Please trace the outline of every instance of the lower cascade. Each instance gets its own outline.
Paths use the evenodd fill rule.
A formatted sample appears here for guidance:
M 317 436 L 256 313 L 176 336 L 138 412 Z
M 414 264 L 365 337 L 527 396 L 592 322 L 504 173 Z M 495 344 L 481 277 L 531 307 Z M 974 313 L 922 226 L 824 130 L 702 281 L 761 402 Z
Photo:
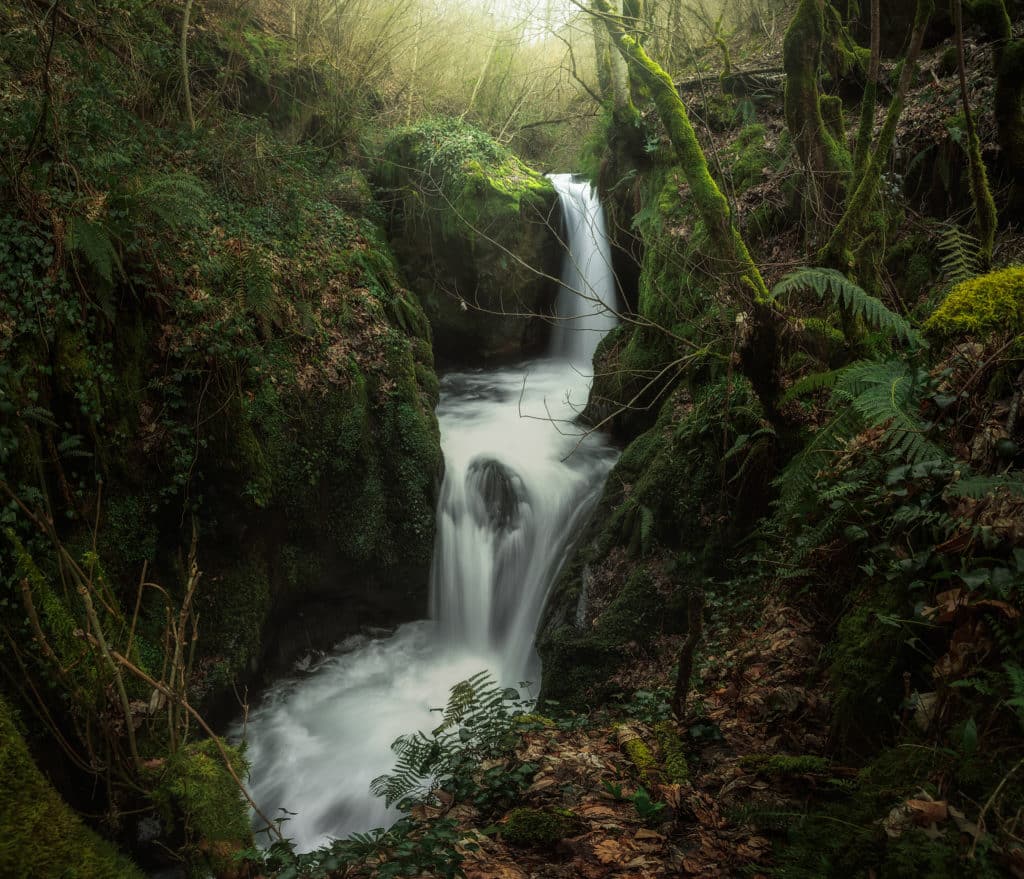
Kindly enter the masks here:
M 368 792 L 371 780 L 393 767 L 390 743 L 404 733 L 437 726 L 430 709 L 445 705 L 451 685 L 487 668 L 504 685 L 530 680 L 535 694 L 540 672 L 533 641 L 549 588 L 598 498 L 617 453 L 599 433 L 587 433 L 573 422 L 587 399 L 593 353 L 603 334 L 615 325 L 615 287 L 601 206 L 590 184 L 566 175 L 553 175 L 565 217 L 566 254 L 549 356 L 509 368 L 451 373 L 442 380 L 438 417 L 446 466 L 437 510 L 437 531 L 431 578 L 431 619 L 404 625 L 388 638 L 351 637 L 308 672 L 276 683 L 232 737 L 248 741 L 251 794 L 267 816 L 291 813 L 284 832 L 302 852 L 337 837 L 386 825 L 396 814 Z

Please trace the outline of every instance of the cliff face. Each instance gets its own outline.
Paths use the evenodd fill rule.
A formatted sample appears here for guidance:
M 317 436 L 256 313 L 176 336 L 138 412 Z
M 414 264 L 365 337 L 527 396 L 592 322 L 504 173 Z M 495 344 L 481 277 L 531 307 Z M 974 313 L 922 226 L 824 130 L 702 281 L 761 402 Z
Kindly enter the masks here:
M 0 658 L 11 669 L 24 662 L 25 683 L 2 685 L 14 707 L 43 703 L 75 750 L 75 732 L 120 709 L 111 665 L 96 670 L 97 631 L 143 673 L 159 680 L 169 661 L 168 629 L 186 592 L 188 550 L 194 539 L 201 578 L 191 600 L 199 638 L 191 648 L 189 697 L 213 718 L 238 711 L 233 687 L 313 646 L 328 646 L 349 630 L 424 615 L 441 456 L 434 410 L 437 394 L 429 325 L 416 298 L 407 290 L 381 230 L 382 216 L 361 173 L 337 148 L 323 150 L 300 119 L 257 118 L 209 84 L 195 131 L 176 121 L 177 58 L 162 6 L 151 4 L 113 14 L 84 5 L 75 15 L 103 17 L 103 40 L 56 28 L 47 81 L 37 77 L 36 34 L 27 11 L 0 8 L 6 51 L 0 70 L 0 125 L 6 154 L 18 158 L 0 169 L 0 476 L 3 486 L 0 579 L 5 594 L 34 596 L 35 604 L 3 601 L 0 623 L 8 634 Z M 264 83 L 267 101 L 280 105 L 274 38 L 253 30 L 239 46 L 233 23 L 204 15 L 189 47 L 198 64 L 229 61 Z M 137 788 L 88 804 L 92 812 L 139 807 Z M 91 585 L 96 623 L 67 574 L 74 564 Z M 171 748 L 151 722 L 137 734 L 146 754 Z M 26 712 L 36 744 L 46 741 L 45 713 Z M 125 696 L 142 706 L 154 692 L 133 679 Z M 44 746 L 41 766 L 61 764 Z M 34 637 L 27 620 L 37 613 L 40 630 Z M 76 770 L 62 781 L 74 789 Z

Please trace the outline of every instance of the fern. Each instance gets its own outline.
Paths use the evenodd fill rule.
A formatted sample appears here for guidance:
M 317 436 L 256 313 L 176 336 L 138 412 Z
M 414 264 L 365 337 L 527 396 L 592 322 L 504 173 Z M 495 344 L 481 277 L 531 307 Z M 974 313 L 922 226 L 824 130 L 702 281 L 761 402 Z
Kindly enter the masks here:
M 184 172 L 165 173 L 159 174 L 142 181 L 137 194 L 133 197 L 134 206 L 139 212 L 157 219 L 165 226 L 174 230 L 197 224 L 203 217 L 202 205 L 208 201 L 208 195 L 201 181 L 192 175 Z
M 784 517 L 794 513 L 799 501 L 811 490 L 819 471 L 838 450 L 841 440 L 855 431 L 860 423 L 854 410 L 848 407 L 829 423 L 818 430 L 800 452 L 794 456 L 774 482 L 780 488 L 779 507 L 780 514 Z
M 956 498 L 965 498 L 980 500 L 991 494 L 1002 491 L 1024 498 L 1024 481 L 1003 475 L 989 476 L 976 475 L 962 478 L 950 484 L 946 490 L 946 496 Z
M 844 369 L 834 391 L 837 401 L 850 403 L 868 428 L 886 426 L 884 440 L 888 446 L 898 448 L 908 463 L 917 464 L 930 459 L 940 460 L 946 457 L 940 449 L 925 438 L 920 420 L 917 415 L 919 383 L 915 372 L 902 361 L 895 360 L 886 362 L 872 361 L 857 362 Z
M 937 246 L 940 256 L 943 275 L 949 283 L 955 285 L 978 275 L 981 271 L 980 244 L 978 239 L 957 225 L 952 225 L 940 236 Z
M 879 299 L 870 295 L 840 272 L 833 269 L 814 267 L 805 267 L 787 275 L 774 286 L 771 296 L 777 299 L 797 292 L 812 291 L 821 299 L 846 308 L 856 318 L 860 318 L 884 333 L 895 336 L 913 347 L 923 347 L 925 343 L 919 333 L 900 315 L 886 307 Z
M 73 216 L 68 219 L 64 243 L 67 251 L 81 255 L 92 270 L 110 285 L 113 280 L 115 266 L 120 268 L 120 260 L 110 233 L 102 224 L 79 216 Z
M 841 369 L 811 373 L 797 380 L 791 387 L 787 389 L 782 398 L 782 403 L 786 403 L 819 390 L 834 387 L 842 374 L 843 369 Z
M 396 803 L 401 809 L 429 799 L 435 789 L 465 786 L 482 761 L 511 753 L 518 738 L 515 734 L 515 720 L 527 707 L 516 689 L 499 687 L 488 672 L 481 672 L 453 686 L 439 725 L 428 735 L 420 731 L 400 737 L 391 745 L 397 761 L 391 773 L 379 776 L 371 782 L 371 793 L 384 798 L 388 806 Z
M 781 492 L 777 508 L 784 518 L 795 512 L 799 502 L 811 492 L 818 472 L 836 453 L 842 440 L 869 428 L 885 428 L 879 440 L 886 449 L 897 451 L 907 465 L 921 465 L 930 461 L 945 462 L 949 457 L 925 436 L 924 427 L 918 415 L 919 400 L 923 388 L 917 372 L 899 359 L 885 362 L 869 360 L 856 362 L 840 370 L 818 375 L 823 386 L 833 384 L 832 405 L 841 412 L 834 420 L 814 434 L 803 450 L 794 457 L 775 481 Z
M 1012 696 L 1005 700 L 1005 704 L 1013 710 L 1020 724 L 1024 728 L 1024 667 L 1014 663 L 1008 662 L 1003 665 Z

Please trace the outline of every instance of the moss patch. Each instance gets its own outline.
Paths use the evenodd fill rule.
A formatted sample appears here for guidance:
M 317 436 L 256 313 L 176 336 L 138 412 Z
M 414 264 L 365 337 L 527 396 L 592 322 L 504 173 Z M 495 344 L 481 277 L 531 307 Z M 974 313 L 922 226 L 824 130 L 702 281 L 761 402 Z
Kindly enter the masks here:
M 560 840 L 580 832 L 583 826 L 580 820 L 569 810 L 524 808 L 515 809 L 509 813 L 505 822 L 500 825 L 503 838 L 512 845 L 527 848 L 551 848 Z
M 954 287 L 924 325 L 925 331 L 937 337 L 952 338 L 971 335 L 983 338 L 996 334 L 1010 333 L 1017 334 L 1024 332 L 1024 267 L 1014 266 L 962 282 Z
M 152 795 L 154 802 L 169 822 L 180 816 L 187 844 L 202 854 L 217 875 L 221 875 L 233 865 L 233 853 L 253 844 L 247 804 L 225 765 L 216 744 L 211 739 L 187 745 L 170 758 Z M 245 779 L 248 767 L 239 749 L 225 745 L 234 773 Z
M 143 875 L 128 859 L 120 855 L 112 845 L 87 828 L 65 803 L 36 766 L 6 702 L 0 699 L 0 810 L 0 875 L 12 877 L 63 877 L 67 879 L 142 879 Z

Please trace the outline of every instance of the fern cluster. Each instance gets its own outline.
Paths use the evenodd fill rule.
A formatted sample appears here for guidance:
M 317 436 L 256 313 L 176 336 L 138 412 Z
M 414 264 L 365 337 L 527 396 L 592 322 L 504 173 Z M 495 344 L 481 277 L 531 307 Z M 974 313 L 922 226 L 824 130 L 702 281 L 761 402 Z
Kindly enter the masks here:
M 399 737 L 391 746 L 397 758 L 393 772 L 374 778 L 370 792 L 385 799 L 386 803 L 407 810 L 417 803 L 432 800 L 436 790 L 444 789 L 461 798 L 475 793 L 478 805 L 488 805 L 492 800 L 499 801 L 518 792 L 519 787 L 536 769 L 532 766 L 510 768 L 500 765 L 486 777 L 481 775 L 481 763 L 510 756 L 519 739 L 515 719 L 527 712 L 531 704 L 522 698 L 516 689 L 498 686 L 488 672 L 480 672 L 451 688 L 448 704 L 443 710 L 441 723 L 428 734 L 421 731 Z M 503 788 L 510 778 L 513 783 L 508 791 Z
M 890 309 L 876 297 L 872 296 L 838 270 L 816 267 L 804 267 L 787 275 L 774 286 L 771 296 L 776 300 L 801 292 L 813 292 L 821 300 L 846 309 L 853 318 L 859 319 L 886 335 L 895 337 L 913 348 L 923 347 L 924 343 L 919 333 L 900 315 Z

